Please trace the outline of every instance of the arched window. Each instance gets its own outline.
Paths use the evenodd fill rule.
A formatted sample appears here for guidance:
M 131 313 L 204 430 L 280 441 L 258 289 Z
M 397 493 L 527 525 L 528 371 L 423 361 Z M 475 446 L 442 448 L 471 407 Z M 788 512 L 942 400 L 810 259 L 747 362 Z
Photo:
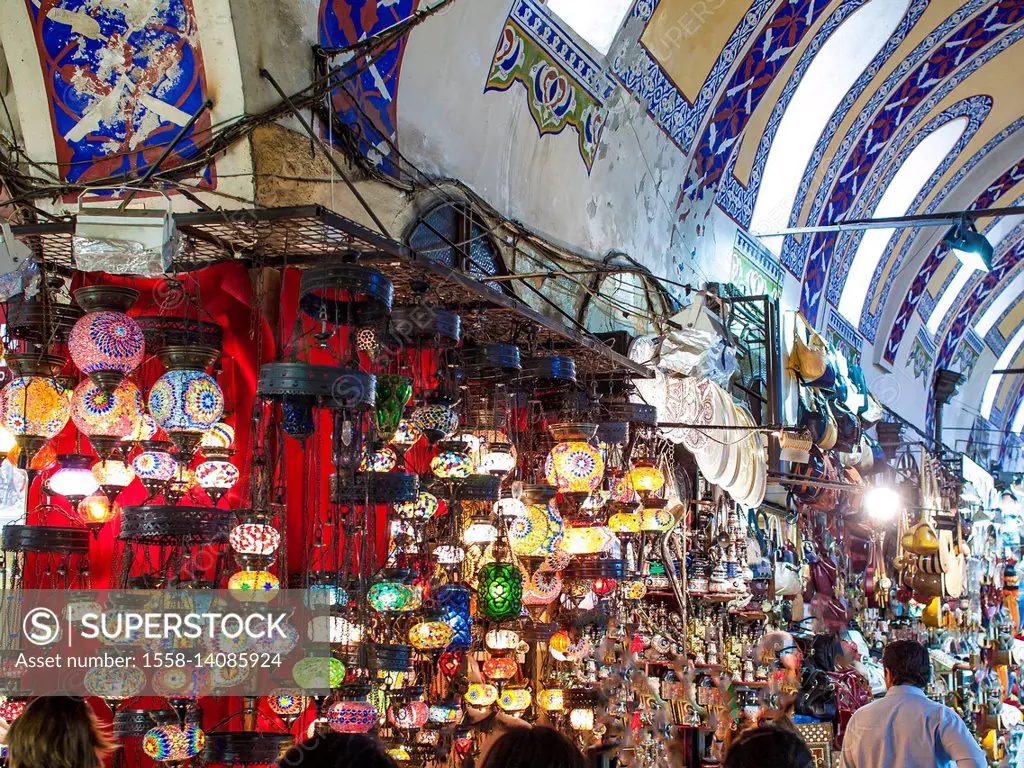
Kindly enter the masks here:
M 801 179 L 817 142 L 838 105 L 896 28 L 910 4 L 910 0 L 871 0 L 845 20 L 827 39 L 804 74 L 780 122 L 766 160 L 752 215 L 751 231 L 773 231 L 787 226 Z M 781 253 L 784 237 L 762 238 L 762 243 L 777 256 Z
M 921 141 L 907 157 L 880 198 L 870 217 L 877 218 L 901 216 L 907 214 L 910 205 L 968 126 L 968 119 L 964 117 L 949 121 L 933 131 Z M 849 271 L 853 279 L 846 280 L 840 299 L 839 312 L 856 327 L 859 323 L 867 294 L 871 284 L 871 277 L 895 229 L 868 229 L 860 241 Z
M 485 223 L 467 204 L 452 202 L 442 202 L 420 217 L 411 230 L 408 239 L 409 246 L 423 256 L 482 280 L 489 287 L 497 291 L 510 292 L 504 281 L 487 281 L 485 277 L 509 274 Z
M 547 5 L 548 9 L 562 20 L 590 45 L 602 54 L 607 54 L 634 0 L 548 0 Z

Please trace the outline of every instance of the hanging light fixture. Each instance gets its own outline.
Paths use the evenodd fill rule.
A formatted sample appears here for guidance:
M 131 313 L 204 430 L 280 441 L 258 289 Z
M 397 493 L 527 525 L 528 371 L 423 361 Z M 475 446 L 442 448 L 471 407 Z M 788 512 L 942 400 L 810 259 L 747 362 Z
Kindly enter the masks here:
M 273 574 L 265 570 L 244 570 L 236 573 L 231 576 L 228 583 L 228 588 L 233 598 L 241 602 L 270 602 L 277 594 L 280 587 L 279 579 Z
M 127 379 L 122 380 L 109 392 L 87 378 L 76 387 L 72 398 L 71 415 L 74 424 L 86 437 L 101 458 L 112 458 L 121 451 L 122 440 L 132 433 L 143 412 L 142 395 L 134 383 Z
M 233 528 L 229 535 L 229 543 L 239 563 L 247 568 L 255 566 L 265 567 L 271 563 L 282 541 L 281 533 L 272 525 L 257 517 L 251 521 L 240 523 Z
M 440 397 L 434 397 L 431 402 L 414 410 L 411 420 L 427 438 L 428 442 L 432 445 L 456 435 L 459 425 L 459 416 L 453 409 L 448 399 Z
M 641 498 L 645 500 L 661 490 L 665 484 L 664 474 L 650 460 L 640 460 L 626 473 L 624 479 L 629 489 L 639 494 Z
M 86 497 L 96 492 L 100 486 L 91 469 L 92 457 L 82 454 L 67 454 L 59 456 L 59 468 L 47 481 L 47 488 L 50 493 L 64 497 L 71 503 L 73 508 Z
M 969 270 L 974 271 L 990 272 L 992 268 L 994 251 L 992 245 L 985 236 L 977 232 L 974 222 L 963 218 L 959 223 L 954 225 L 945 235 L 943 241 L 953 252 L 961 263 Z
M 423 431 L 415 422 L 410 419 L 401 419 L 393 436 L 390 441 L 390 443 L 403 451 L 407 450 L 417 443 L 423 436 Z
M 386 442 L 391 440 L 396 434 L 402 420 L 402 414 L 412 395 L 412 379 L 406 376 L 387 374 L 377 375 L 376 396 L 373 414 L 373 418 L 379 439 Z
M 378 725 L 379 715 L 375 707 L 367 701 L 338 701 L 330 705 L 327 714 L 327 720 L 332 730 L 339 733 L 356 734 L 366 733 Z
M 158 428 L 151 415 L 143 410 L 133 424 L 131 431 L 121 439 L 123 443 L 139 443 L 152 440 L 156 435 Z
M 553 485 L 577 507 L 581 506 L 586 497 L 600 486 L 604 475 L 604 459 L 600 449 L 591 443 L 597 431 L 597 425 L 564 423 L 549 426 L 549 430 L 557 442 L 549 453 L 545 462 L 545 474 L 548 482 Z
M 496 541 L 498 537 L 498 531 L 496 527 L 489 516 L 476 516 L 471 519 L 469 525 L 463 530 L 463 543 L 468 546 L 485 546 Z
M 418 519 L 423 520 L 431 518 L 435 516 L 439 510 L 440 504 L 438 498 L 432 493 L 425 491 L 420 491 L 415 500 L 406 502 L 401 502 L 394 504 L 395 512 L 401 517 L 407 519 Z
M 96 536 L 105 524 L 116 517 L 122 508 L 103 493 L 94 493 L 79 501 L 76 506 L 76 513 L 79 520 Z
M 392 449 L 387 446 L 365 452 L 360 462 L 359 471 L 364 472 L 384 473 L 392 471 L 397 465 L 397 457 Z
M 161 352 L 161 358 L 170 369 L 154 383 L 149 393 L 148 408 L 157 425 L 166 431 L 171 440 L 182 453 L 190 456 L 206 432 L 219 421 L 224 411 L 224 395 L 215 379 L 205 372 L 220 353 L 214 348 L 198 346 L 194 347 L 165 347 Z
M 455 630 L 444 621 L 439 618 L 433 618 L 419 622 L 411 627 L 408 634 L 409 644 L 418 651 L 423 652 L 442 650 L 446 649 L 455 637 Z
M 68 338 L 68 346 L 72 362 L 100 388 L 107 393 L 112 393 L 126 376 L 136 369 L 143 361 L 145 346 L 143 333 L 138 323 L 125 313 L 138 299 L 138 292 L 133 289 L 117 286 L 91 286 L 75 290 L 74 299 L 86 312 L 73 326 Z
M 203 435 L 200 441 L 199 447 L 203 449 L 230 449 L 234 443 L 235 435 L 235 431 L 232 426 L 224 422 L 219 422 L 208 429 Z
M 237 484 L 240 477 L 240 473 L 237 467 L 228 460 L 234 452 L 231 448 L 221 448 L 207 447 L 201 449 L 205 460 L 197 466 L 195 472 L 195 478 L 198 485 L 205 490 L 215 507 L 221 498 Z
M 161 762 L 176 763 L 189 760 L 202 752 L 206 743 L 206 735 L 197 725 L 188 724 L 183 727 L 176 725 L 159 726 L 148 731 L 143 738 L 143 750 L 145 754 L 154 760 Z
M 170 451 L 171 444 L 161 441 L 146 441 L 141 444 L 143 451 L 132 460 L 132 467 L 138 477 L 151 496 L 156 495 L 174 478 L 178 470 L 177 463 Z
M 518 617 L 522 608 L 523 579 L 519 568 L 511 562 L 493 562 L 485 565 L 478 571 L 478 583 L 477 606 L 479 612 L 483 617 L 492 621 L 499 622 Z
M 114 500 L 124 488 L 131 484 L 136 476 L 134 469 L 123 461 L 115 459 L 101 460 L 93 464 L 91 471 L 99 486 L 108 499 Z
M 438 587 L 434 592 L 433 597 L 439 611 L 439 618 L 452 628 L 454 635 L 446 649 L 450 651 L 463 651 L 469 649 L 473 643 L 472 632 L 471 595 L 466 587 L 456 584 L 448 584 Z
M 5 358 L 15 377 L 0 392 L 0 413 L 2 417 L 2 426 L 14 435 L 17 446 L 21 449 L 19 463 L 22 468 L 28 467 L 36 453 L 51 439 L 61 432 L 70 420 L 71 412 L 70 394 L 55 378 L 60 372 L 64 362 L 58 357 L 47 355 L 11 355 Z
M 473 473 L 474 467 L 471 455 L 467 451 L 464 443 L 459 441 L 446 441 L 437 444 L 440 452 L 431 460 L 430 469 L 437 478 L 445 480 L 465 479 Z

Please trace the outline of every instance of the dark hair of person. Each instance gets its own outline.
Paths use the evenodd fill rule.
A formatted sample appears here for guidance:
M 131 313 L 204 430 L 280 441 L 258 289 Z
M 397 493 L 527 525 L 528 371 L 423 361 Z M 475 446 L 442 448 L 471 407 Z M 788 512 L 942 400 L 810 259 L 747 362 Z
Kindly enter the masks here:
M 773 723 L 748 730 L 740 735 L 730 746 L 725 756 L 722 768 L 764 768 L 769 765 L 773 768 L 814 768 L 815 763 L 810 751 L 798 733 L 789 727 Z
M 386 752 L 383 746 L 375 739 L 364 734 L 318 733 L 308 740 L 293 746 L 279 759 L 277 765 L 282 768 L 397 768 L 397 764 Z
M 112 740 L 84 699 L 61 696 L 35 698 L 12 724 L 6 736 L 9 768 L 101 768 L 104 757 L 116 749 Z
M 930 658 L 927 650 L 920 642 L 909 640 L 897 640 L 887 644 L 884 649 L 882 659 L 883 666 L 890 674 L 891 685 L 910 685 L 922 688 L 927 686 L 931 677 L 931 669 Z
M 531 728 L 518 728 L 511 730 L 499 738 L 488 751 L 484 762 L 481 768 L 587 768 L 587 762 L 578 748 L 558 731 L 547 727 L 537 726 Z

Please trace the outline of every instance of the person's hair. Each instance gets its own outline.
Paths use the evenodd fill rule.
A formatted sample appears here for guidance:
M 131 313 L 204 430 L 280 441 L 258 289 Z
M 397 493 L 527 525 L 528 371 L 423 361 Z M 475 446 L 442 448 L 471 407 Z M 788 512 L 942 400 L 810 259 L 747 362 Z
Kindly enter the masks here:
M 278 761 L 279 768 L 397 768 L 397 764 L 386 752 L 381 744 L 370 736 L 359 734 L 326 733 L 315 735 L 307 741 L 292 746 Z
M 542 726 L 536 726 L 532 728 L 520 728 L 512 729 L 496 740 L 487 753 L 481 768 L 587 768 L 587 762 L 578 748 L 564 736 L 554 729 Z
M 115 746 L 106 730 L 102 727 L 89 705 L 82 699 L 62 696 L 36 698 L 12 724 L 6 736 L 9 768 L 101 768 L 104 757 L 114 750 Z
M 815 764 L 810 751 L 798 733 L 791 728 L 775 723 L 747 730 L 734 740 L 725 755 L 723 768 L 761 768 L 766 765 L 775 768 L 813 768 Z
M 910 685 L 922 688 L 927 686 L 931 677 L 931 671 L 930 658 L 927 650 L 920 642 L 909 640 L 896 640 L 887 644 L 884 649 L 882 659 L 883 666 L 890 674 L 891 685 Z

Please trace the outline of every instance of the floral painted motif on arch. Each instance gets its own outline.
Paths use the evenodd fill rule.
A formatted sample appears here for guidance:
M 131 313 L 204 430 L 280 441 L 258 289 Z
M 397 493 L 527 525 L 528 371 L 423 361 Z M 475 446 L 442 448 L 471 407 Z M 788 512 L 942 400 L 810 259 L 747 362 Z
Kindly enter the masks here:
M 605 103 L 615 89 L 614 83 L 585 50 L 576 43 L 535 0 L 517 0 L 500 36 L 490 68 L 484 91 L 508 91 L 517 81 L 527 89 L 529 110 L 541 136 L 561 133 L 569 126 L 578 134 L 579 151 L 589 174 L 592 169 L 603 131 L 606 117 Z

